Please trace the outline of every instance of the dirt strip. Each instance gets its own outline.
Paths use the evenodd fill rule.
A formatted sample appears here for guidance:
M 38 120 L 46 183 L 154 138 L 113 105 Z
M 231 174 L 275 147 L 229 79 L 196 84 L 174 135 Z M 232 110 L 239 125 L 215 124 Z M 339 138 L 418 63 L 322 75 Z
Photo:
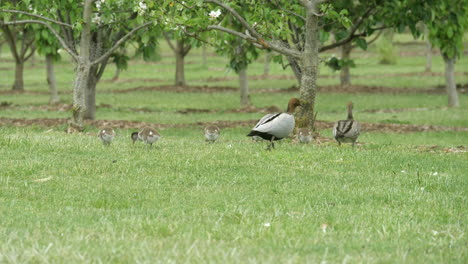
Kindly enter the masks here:
M 258 120 L 224 121 L 223 120 L 211 122 L 197 122 L 185 124 L 168 124 L 150 123 L 137 121 L 119 120 L 87 120 L 85 124 L 96 127 L 111 126 L 115 128 L 125 129 L 134 128 L 141 128 L 145 126 L 151 126 L 158 129 L 196 127 L 203 127 L 212 124 L 214 124 L 222 128 L 239 127 L 252 127 Z M 429 125 L 387 124 L 389 123 L 361 123 L 362 132 L 387 132 L 400 133 L 423 132 L 450 131 L 468 132 L 468 127 L 453 127 Z M 46 118 L 30 119 L 10 118 L 0 117 L 0 126 L 37 126 L 49 128 L 65 125 L 68 123 L 69 119 L 65 118 Z M 334 123 L 326 121 L 316 121 L 316 128 L 320 130 L 323 129 L 331 129 Z
M 320 93 L 343 93 L 347 94 L 368 93 L 402 94 L 416 94 L 420 93 L 431 94 L 445 94 L 446 92 L 444 86 L 439 86 L 423 88 L 411 88 L 407 87 L 401 88 L 381 86 L 353 85 L 344 87 L 340 85 L 328 85 L 326 86 L 319 86 L 316 90 Z M 211 93 L 234 92 L 238 92 L 240 88 L 231 86 L 209 86 L 205 85 L 201 86 L 185 86 L 163 85 L 161 86 L 139 86 L 126 89 L 101 91 L 98 89 L 97 93 L 115 93 L 119 94 L 146 91 L 148 91 L 182 93 Z M 299 92 L 299 87 L 293 86 L 288 88 L 278 89 L 265 88 L 259 89 L 253 89 L 249 91 L 253 94 L 270 93 L 295 93 Z M 0 95 L 11 95 L 15 94 L 19 95 L 23 94 L 42 95 L 48 95 L 49 91 L 42 91 L 28 90 L 20 92 L 11 90 L 0 90 Z M 457 89 L 459 93 L 468 93 L 468 83 L 463 84 L 457 84 Z M 62 92 L 59 94 L 69 94 L 72 92 Z

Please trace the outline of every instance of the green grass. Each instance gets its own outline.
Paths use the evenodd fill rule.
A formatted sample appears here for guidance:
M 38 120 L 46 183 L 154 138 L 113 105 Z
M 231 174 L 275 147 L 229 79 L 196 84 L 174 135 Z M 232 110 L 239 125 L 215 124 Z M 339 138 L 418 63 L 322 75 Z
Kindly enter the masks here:
M 90 262 L 119 263 L 221 263 L 467 263 L 468 257 L 466 231 L 468 153 L 448 151 L 459 146 L 467 147 L 468 133 L 455 131 L 407 133 L 362 132 L 359 146 L 354 150 L 348 145 L 340 147 L 333 141 L 307 145 L 297 144 L 288 139 L 279 142 L 275 150 L 267 153 L 265 143 L 255 143 L 245 136 L 251 127 L 223 128 L 220 140 L 213 144 L 205 144 L 199 122 L 254 120 L 262 117 L 263 113 L 238 113 L 239 97 L 237 92 L 210 93 L 145 91 L 118 94 L 113 91 L 140 87 L 172 85 L 174 73 L 174 59 L 167 45 L 162 42 L 162 60 L 152 64 L 133 59 L 128 70 L 121 73 L 121 82 L 109 82 L 116 69 L 110 64 L 98 86 L 96 118 L 106 120 L 127 120 L 169 125 L 185 124 L 184 128 L 161 129 L 162 139 L 150 150 L 139 142 L 133 146 L 130 140 L 131 129 L 117 129 L 117 137 L 110 147 L 104 147 L 96 136 L 98 128 L 89 125 L 83 134 L 64 134 L 65 124 L 53 128 L 34 126 L 22 127 L 0 126 L 0 263 L 77 263 Z M 442 59 L 433 57 L 434 76 L 420 76 L 424 66 L 424 41 L 408 45 L 398 45 L 400 55 L 396 65 L 379 65 L 373 46 L 366 52 L 356 50 L 351 53 L 359 67 L 351 69 L 353 84 L 410 89 L 415 93 L 382 94 L 378 93 L 318 93 L 316 103 L 319 120 L 335 121 L 346 117 L 345 103 L 352 100 L 355 105 L 355 118 L 362 122 L 468 127 L 468 95 L 460 93 L 461 108 L 447 109 L 447 95 L 421 93 L 444 83 Z M 0 118 L 70 118 L 70 112 L 44 109 L 48 100 L 44 61 L 38 57 L 35 66 L 28 65 L 25 72 L 25 89 L 34 93 L 0 94 L 0 102 L 11 102 L 13 107 L 0 107 Z M 186 75 L 189 85 L 238 87 L 236 73 L 226 70 L 227 60 L 210 52 L 207 66 L 201 66 L 200 49 L 194 49 L 187 58 Z M 260 93 L 259 89 L 284 89 L 296 85 L 290 70 L 271 64 L 271 76 L 286 75 L 289 79 L 250 80 L 251 100 L 256 107 L 278 106 L 283 110 L 288 99 L 298 93 Z M 73 67 L 66 56 L 55 66 L 62 103 L 70 104 L 73 79 Z M 0 62 L 0 92 L 9 90 L 13 79 L 13 62 L 4 45 Z M 339 74 L 321 66 L 318 85 L 337 85 Z M 467 56 L 457 61 L 457 83 L 467 84 Z M 262 75 L 264 62 L 261 58 L 249 67 L 249 75 Z M 180 113 L 188 108 L 211 110 L 206 113 Z M 407 35 L 395 35 L 397 42 L 412 41 Z M 319 130 L 322 136 L 331 137 L 331 129 Z M 408 109 L 389 113 L 377 110 L 389 110 Z M 112 107 L 98 107 L 105 103 Z
M 277 262 L 314 263 L 322 261 L 334 263 L 346 260 L 352 262 L 446 263 L 463 263 L 467 260 L 465 231 L 467 154 L 452 154 L 419 152 L 410 146 L 368 143 L 354 151 L 348 146 L 338 148 L 335 144 L 317 145 L 297 145 L 286 142 L 278 143 L 276 151 L 266 152 L 263 144 L 255 143 L 244 137 L 245 129 L 225 129 L 220 140 L 214 144 L 205 144 L 199 129 L 162 130 L 163 138 L 151 151 L 141 144 L 131 145 L 129 131 L 121 130 L 115 142 L 106 149 L 94 135 L 67 135 L 60 132 L 46 132 L 37 128 L 0 128 L 0 165 L 3 169 L 0 178 L 0 211 L 2 216 L 0 253 L 0 262 L 154 262 Z M 45 183 L 33 181 L 50 177 Z M 320 228 L 327 223 L 326 233 Z

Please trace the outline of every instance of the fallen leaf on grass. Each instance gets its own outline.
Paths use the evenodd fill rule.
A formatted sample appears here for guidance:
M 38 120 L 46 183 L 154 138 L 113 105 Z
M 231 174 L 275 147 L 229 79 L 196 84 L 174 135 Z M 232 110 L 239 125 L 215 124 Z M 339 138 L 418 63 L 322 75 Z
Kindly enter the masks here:
M 36 179 L 32 181 L 34 182 L 45 182 L 50 180 L 54 177 L 50 176 L 45 178 L 40 179 Z

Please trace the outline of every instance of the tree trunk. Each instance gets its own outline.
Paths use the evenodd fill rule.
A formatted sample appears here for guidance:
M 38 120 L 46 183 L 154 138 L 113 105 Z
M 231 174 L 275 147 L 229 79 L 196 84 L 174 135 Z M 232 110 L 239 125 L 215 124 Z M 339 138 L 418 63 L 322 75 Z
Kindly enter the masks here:
M 351 42 L 349 42 L 341 46 L 341 59 L 345 60 L 346 63 L 344 67 L 342 67 L 340 74 L 340 80 L 341 86 L 345 87 L 351 85 L 350 76 L 350 68 L 348 62 L 350 58 L 350 54 L 352 49 L 352 45 Z
M 178 86 L 184 86 L 186 85 L 184 69 L 184 56 L 185 58 L 184 49 L 184 41 L 182 40 L 177 40 L 176 43 L 176 51 L 175 49 L 176 57 L 176 66 L 175 81 L 175 85 Z
M 267 52 L 265 56 L 264 68 L 264 72 L 263 75 L 268 76 L 270 72 L 270 64 L 272 57 L 272 52 Z
M 120 73 L 121 71 L 120 69 L 116 67 L 116 70 L 114 76 L 112 77 L 112 81 L 114 82 L 118 80 L 119 78 Z
M 202 65 L 205 66 L 207 65 L 207 54 L 206 45 L 204 42 L 202 45 Z
M 445 63 L 445 73 L 446 85 L 446 89 L 448 96 L 448 106 L 451 107 L 459 107 L 459 100 L 456 88 L 455 75 L 455 58 L 450 58 L 445 55 L 443 55 L 443 56 Z
M 85 99 L 86 111 L 84 115 L 85 120 L 86 119 L 93 120 L 95 119 L 96 107 L 96 90 L 97 80 L 96 73 L 94 65 L 93 67 L 91 67 L 90 73 L 88 77 L 87 84 L 85 92 Z
M 24 61 L 20 60 L 16 60 L 15 67 L 15 79 L 12 89 L 16 91 L 24 91 L 24 81 L 23 77 L 24 67 Z
M 250 105 L 250 99 L 248 87 L 247 68 L 242 68 L 244 69 L 239 70 L 238 76 L 239 74 L 240 93 L 240 99 L 241 107 L 246 107 Z
M 46 55 L 46 66 L 47 82 L 49 86 L 50 95 L 49 104 L 56 104 L 60 102 L 60 100 L 56 87 L 56 81 L 53 64 L 53 56 L 51 55 Z
M 316 7 L 316 2 L 312 1 L 306 5 L 305 43 L 302 58 L 302 73 L 300 91 L 301 106 L 296 119 L 296 127 L 309 127 L 314 129 L 314 109 L 316 94 L 316 83 L 318 74 L 319 54 L 319 47 L 320 43 L 318 33 L 318 19 L 315 14 L 319 13 Z
M 427 72 L 431 72 L 432 66 L 432 45 L 429 39 L 429 31 L 427 26 L 424 26 L 425 35 L 426 39 L 426 60 L 425 71 Z
M 76 70 L 76 75 L 73 90 L 73 99 L 72 118 L 68 132 L 80 131 L 84 131 L 84 114 L 86 110 L 85 99 L 85 90 L 88 83 L 88 79 L 90 71 L 90 54 L 91 32 L 91 27 L 90 29 L 91 21 L 92 5 L 95 0 L 84 0 L 83 22 L 80 44 L 80 54 L 78 64 Z

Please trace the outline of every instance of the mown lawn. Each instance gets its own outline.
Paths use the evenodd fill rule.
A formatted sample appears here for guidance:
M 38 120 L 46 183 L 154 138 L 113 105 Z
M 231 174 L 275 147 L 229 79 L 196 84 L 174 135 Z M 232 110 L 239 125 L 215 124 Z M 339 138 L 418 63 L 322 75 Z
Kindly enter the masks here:
M 169 129 L 161 131 L 163 138 L 152 150 L 142 144 L 132 145 L 127 130 L 118 130 L 119 136 L 110 147 L 103 147 L 95 136 L 65 134 L 59 131 L 46 132 L 39 128 L 4 128 L 0 128 L 0 184 L 1 224 L 0 262 L 215 262 L 242 263 L 247 262 L 304 263 L 331 262 L 464 263 L 466 259 L 466 174 L 468 166 L 466 153 L 426 152 L 407 145 L 395 144 L 399 137 L 391 134 L 382 142 L 364 144 L 354 151 L 348 146 L 338 148 L 335 144 L 311 145 L 290 144 L 289 139 L 277 145 L 276 151 L 266 152 L 264 144 L 252 142 L 244 137 L 245 128 L 224 129 L 220 142 L 205 144 L 199 129 Z
M 265 151 L 265 143 L 255 143 L 245 136 L 251 127 L 237 126 L 223 128 L 220 140 L 213 144 L 204 143 L 200 122 L 231 121 L 254 121 L 264 113 L 239 112 L 238 92 L 232 91 L 213 93 L 199 92 L 139 91 L 120 93 L 116 91 L 140 87 L 152 87 L 173 84 L 173 60 L 167 46 L 163 42 L 161 62 L 150 63 L 134 60 L 116 83 L 110 82 L 114 69 L 110 65 L 98 87 L 96 119 L 146 122 L 161 125 L 162 139 L 151 149 L 139 142 L 133 146 L 130 139 L 131 129 L 116 129 L 118 136 L 110 147 L 104 147 L 96 136 L 97 128 L 89 125 L 83 134 L 64 134 L 65 124 L 54 127 L 33 126 L 21 127 L 0 125 L 0 263 L 221 263 L 468 263 L 466 228 L 468 177 L 467 131 L 436 131 L 401 133 L 385 131 L 363 131 L 355 151 L 348 145 L 340 147 L 333 141 L 302 145 L 288 139 L 279 142 L 274 152 Z M 444 83 L 442 59 L 434 57 L 434 75 L 421 75 L 425 61 L 422 55 L 400 56 L 397 65 L 379 65 L 372 47 L 369 52 L 356 51 L 357 67 L 352 70 L 354 84 L 359 85 L 412 89 L 415 93 L 318 93 L 316 106 L 319 121 L 335 121 L 346 117 L 346 102 L 354 101 L 356 120 L 368 123 L 435 126 L 468 128 L 468 95 L 460 94 L 461 108 L 446 109 L 447 95 L 421 92 Z M 39 118 L 69 118 L 71 113 L 64 108 L 45 107 L 48 101 L 44 62 L 38 57 L 35 65 L 26 68 L 24 94 L 0 93 L 0 118 L 34 119 Z M 201 65 L 200 50 L 196 49 L 189 55 L 186 74 L 189 85 L 238 87 L 236 75 L 225 68 L 227 61 L 211 52 L 206 66 Z M 268 93 L 260 89 L 286 89 L 296 84 L 289 69 L 272 64 L 270 74 L 275 77 L 250 81 L 252 103 L 257 107 L 285 107 L 288 98 L 299 95 L 295 92 Z M 58 85 L 63 103 L 70 104 L 73 69 L 66 58 L 56 66 Z M 13 75 L 11 58 L 4 48 L 0 63 L 0 92 L 9 91 Z M 321 86 L 338 84 L 338 74 L 322 66 L 319 82 Z M 457 64 L 457 83 L 467 84 L 468 61 L 465 56 Z M 398 46 L 399 52 L 423 52 L 423 43 Z M 259 60 L 250 67 L 250 75 L 260 76 L 263 72 L 263 60 Z M 320 129 L 321 136 L 331 138 L 331 129 Z M 187 109 L 209 110 L 204 112 L 187 112 Z M 397 35 L 397 39 L 408 41 L 407 36 Z M 170 125 L 184 125 L 180 129 Z

